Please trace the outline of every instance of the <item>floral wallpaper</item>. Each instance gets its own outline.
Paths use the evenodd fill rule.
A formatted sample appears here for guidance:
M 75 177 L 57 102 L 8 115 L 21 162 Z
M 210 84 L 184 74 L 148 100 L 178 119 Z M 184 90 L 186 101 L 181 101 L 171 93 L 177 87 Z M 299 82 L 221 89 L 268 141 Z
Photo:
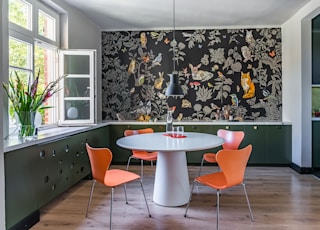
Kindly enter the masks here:
M 129 120 L 165 120 L 168 108 L 174 108 L 174 118 L 180 120 L 198 120 L 205 121 L 218 119 L 264 121 L 281 121 L 282 107 L 281 28 L 260 28 L 258 29 L 227 29 L 175 31 L 175 43 L 172 31 L 137 31 L 115 32 L 102 32 L 102 67 L 103 119 L 108 120 L 124 119 Z M 165 91 L 169 83 L 169 75 L 173 70 L 173 62 L 178 73 L 179 81 L 184 93 L 184 97 L 165 97 Z

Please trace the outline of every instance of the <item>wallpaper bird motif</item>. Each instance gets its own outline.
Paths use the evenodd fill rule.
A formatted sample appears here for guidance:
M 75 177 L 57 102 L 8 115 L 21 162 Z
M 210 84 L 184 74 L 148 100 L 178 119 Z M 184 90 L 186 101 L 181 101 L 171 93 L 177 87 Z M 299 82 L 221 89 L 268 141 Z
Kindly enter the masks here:
M 282 107 L 281 28 L 260 28 L 256 29 L 229 29 L 197 30 L 175 31 L 176 42 L 172 41 L 173 31 L 136 31 L 102 32 L 102 64 L 103 120 L 113 120 L 121 117 L 128 120 L 144 120 L 140 117 L 146 117 L 150 120 L 165 120 L 167 108 L 175 106 L 174 118 L 181 120 L 204 121 L 219 119 L 226 119 L 256 121 L 281 121 Z M 165 91 L 169 83 L 169 75 L 173 69 L 173 61 L 179 73 L 179 81 L 184 93 L 184 97 L 165 97 Z

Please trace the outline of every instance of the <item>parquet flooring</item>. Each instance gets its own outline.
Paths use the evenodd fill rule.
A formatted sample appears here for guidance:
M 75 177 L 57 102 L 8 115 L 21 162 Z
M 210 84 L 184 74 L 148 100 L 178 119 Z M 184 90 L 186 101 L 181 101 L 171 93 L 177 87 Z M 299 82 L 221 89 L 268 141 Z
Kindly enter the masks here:
M 309 230 L 320 229 L 320 179 L 312 175 L 301 175 L 286 167 L 247 167 L 245 182 L 255 221 L 251 223 L 249 213 L 242 187 L 238 186 L 222 192 L 220 203 L 220 230 L 298 230 L 305 229 Z M 170 230 L 191 229 L 204 230 L 215 229 L 216 217 L 216 191 L 203 186 L 197 186 L 194 191 L 187 218 L 184 217 L 185 207 L 164 207 L 154 204 L 152 200 L 153 187 L 155 167 L 145 166 L 143 182 L 152 218 L 148 217 L 140 186 L 138 182 L 127 183 L 127 188 L 129 204 L 125 204 L 124 191 L 122 187 L 116 188 L 113 212 L 113 230 L 142 230 L 146 229 L 163 230 Z M 84 218 L 91 185 L 91 181 L 83 181 L 79 183 L 41 209 L 40 221 L 31 230 L 92 230 L 109 229 L 110 190 L 97 182 L 91 206 L 89 212 L 89 218 Z M 190 182 L 198 173 L 199 167 L 189 166 Z M 203 173 L 217 172 L 217 167 L 211 166 L 204 166 Z M 130 166 L 130 171 L 140 173 L 140 166 Z M 125 167 L 116 165 L 112 168 L 123 168 Z

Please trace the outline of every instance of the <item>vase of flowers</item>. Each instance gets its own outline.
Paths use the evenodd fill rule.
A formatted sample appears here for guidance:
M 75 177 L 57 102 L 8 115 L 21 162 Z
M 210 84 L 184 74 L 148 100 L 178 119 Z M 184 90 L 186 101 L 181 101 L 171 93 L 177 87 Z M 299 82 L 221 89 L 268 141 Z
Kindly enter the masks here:
M 34 120 L 36 112 L 42 109 L 51 108 L 51 106 L 44 106 L 43 104 L 53 95 L 59 91 L 58 83 L 64 76 L 60 77 L 54 81 L 50 82 L 42 91 L 38 87 L 40 70 L 36 77 L 33 81 L 27 81 L 30 83 L 26 85 L 20 78 L 17 72 L 13 70 L 14 76 L 10 75 L 9 82 L 3 84 L 4 89 L 8 97 L 11 102 L 11 105 L 19 121 L 19 138 L 25 139 L 29 139 L 34 137 L 35 131 Z

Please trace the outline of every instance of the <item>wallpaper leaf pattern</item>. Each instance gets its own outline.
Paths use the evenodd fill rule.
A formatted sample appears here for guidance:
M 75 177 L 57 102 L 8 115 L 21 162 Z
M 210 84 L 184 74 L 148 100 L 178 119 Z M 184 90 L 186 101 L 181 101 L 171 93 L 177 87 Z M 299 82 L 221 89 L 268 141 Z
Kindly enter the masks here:
M 108 120 L 122 119 L 131 120 L 148 118 L 152 119 L 165 120 L 168 107 L 175 107 L 174 117 L 180 120 L 202 120 L 227 119 L 265 121 L 281 121 L 282 105 L 281 32 L 280 28 L 260 28 L 258 29 L 233 29 L 195 30 L 175 31 L 176 43 L 172 40 L 173 31 L 136 31 L 102 32 L 102 81 L 103 103 L 103 119 Z M 165 91 L 169 83 L 169 75 L 173 68 L 173 61 L 179 73 L 179 80 L 184 93 L 184 97 L 165 97 Z

